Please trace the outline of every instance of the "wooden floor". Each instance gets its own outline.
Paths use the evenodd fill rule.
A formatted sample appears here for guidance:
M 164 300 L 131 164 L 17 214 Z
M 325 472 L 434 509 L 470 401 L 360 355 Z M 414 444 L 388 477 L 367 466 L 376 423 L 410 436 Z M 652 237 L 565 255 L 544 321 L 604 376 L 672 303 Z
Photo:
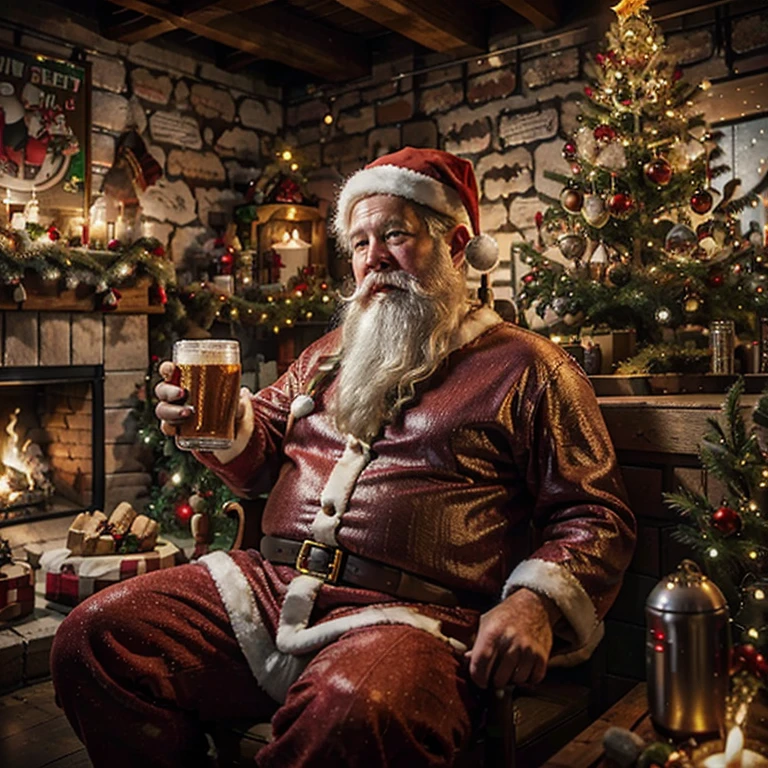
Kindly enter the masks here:
M 91 768 L 91 764 L 83 747 L 77 739 L 65 717 L 55 703 L 52 682 L 46 681 L 0 696 L 0 767 L 9 768 Z

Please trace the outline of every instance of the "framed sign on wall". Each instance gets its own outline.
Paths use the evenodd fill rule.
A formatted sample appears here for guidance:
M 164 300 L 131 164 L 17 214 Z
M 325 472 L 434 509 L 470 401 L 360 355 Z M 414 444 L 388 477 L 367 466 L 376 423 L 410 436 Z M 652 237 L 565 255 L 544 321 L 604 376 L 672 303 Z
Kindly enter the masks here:
M 38 200 L 42 223 L 45 219 L 59 222 L 63 218 L 87 215 L 90 187 L 90 64 L 65 61 L 6 46 L 0 46 L 0 191 L 3 201 L 2 223 L 7 224 L 13 211 L 21 209 L 33 198 Z

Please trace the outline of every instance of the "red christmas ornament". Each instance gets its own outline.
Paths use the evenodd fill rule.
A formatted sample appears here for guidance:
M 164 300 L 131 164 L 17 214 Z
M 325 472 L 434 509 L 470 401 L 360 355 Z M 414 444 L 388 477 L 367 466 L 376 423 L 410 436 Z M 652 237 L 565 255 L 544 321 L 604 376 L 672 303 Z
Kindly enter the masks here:
M 768 661 L 761 652 L 752 644 L 738 644 L 733 647 L 731 654 L 731 674 L 735 674 L 743 669 L 747 671 L 764 682 L 768 680 Z
M 115 288 L 109 288 L 104 294 L 101 301 L 101 311 L 113 311 L 117 309 L 121 296 L 121 292 Z
M 56 242 L 61 238 L 61 234 L 55 225 L 51 225 L 47 231 L 48 237 L 52 242 Z
M 587 86 L 585 87 L 584 88 L 584 93 L 588 98 L 592 98 L 594 94 L 594 92 L 592 88 L 588 86 Z
M 722 273 L 715 273 L 710 275 L 708 281 L 711 287 L 720 287 L 724 281 L 724 277 Z
M 615 217 L 620 217 L 625 215 L 630 212 L 634 204 L 634 202 L 630 195 L 623 193 L 615 193 L 608 198 L 607 204 L 609 212 Z
M 577 150 L 576 146 L 571 140 L 565 143 L 562 151 L 563 157 L 567 160 L 573 160 L 576 154 Z
M 656 157 L 647 163 L 644 168 L 645 175 L 651 182 L 660 186 L 666 186 L 671 180 L 673 173 L 670 163 L 664 157 Z
M 111 239 L 108 243 L 107 248 L 111 251 L 115 251 L 119 249 L 120 247 L 120 241 L 117 239 Z
M 537 211 L 535 215 L 535 224 L 538 230 L 542 227 L 543 223 L 543 214 L 541 211 Z
M 678 81 L 682 78 L 683 74 L 683 70 L 678 67 L 677 66 L 673 72 L 672 78 L 674 82 Z
M 156 299 L 159 304 L 163 305 L 167 304 L 167 293 L 163 285 L 157 284 L 155 287 L 155 295 Z
M 522 277 L 522 281 L 526 284 L 530 284 L 534 282 L 537 278 L 536 272 L 529 272 Z
M 599 142 L 607 143 L 615 139 L 617 134 L 614 128 L 609 125 L 603 124 L 595 127 L 593 134 L 595 139 Z
M 227 251 L 221 255 L 220 260 L 221 275 L 227 275 L 232 273 L 233 266 L 234 262 L 234 257 L 231 252 Z
M 602 53 L 598 52 L 595 57 L 596 62 L 600 65 L 602 66 L 604 65 L 606 60 L 606 56 Z
M 713 203 L 712 195 L 706 189 L 698 189 L 692 196 L 690 200 L 690 204 L 693 211 L 698 214 L 703 215 L 710 211 Z
M 184 524 L 188 523 L 194 513 L 192 506 L 186 502 L 182 502 L 175 506 L 175 517 L 178 522 Z
M 166 252 L 164 247 L 161 245 L 159 245 L 153 249 L 151 253 L 156 256 L 161 258 L 165 256 Z
M 726 536 L 736 533 L 741 529 L 742 521 L 737 511 L 723 505 L 713 513 L 711 519 L 711 523 L 713 527 Z

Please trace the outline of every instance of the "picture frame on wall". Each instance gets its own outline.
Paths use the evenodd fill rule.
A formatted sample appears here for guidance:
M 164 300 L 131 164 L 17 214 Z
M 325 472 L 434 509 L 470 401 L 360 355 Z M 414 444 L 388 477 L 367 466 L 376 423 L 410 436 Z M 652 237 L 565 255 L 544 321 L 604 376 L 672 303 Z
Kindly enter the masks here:
M 90 150 L 91 80 L 90 63 L 64 60 L 9 46 L 0 45 L 0 194 L 3 204 L 0 214 L 0 224 L 8 226 L 14 213 L 28 211 L 30 202 L 36 200 L 40 214 L 39 223 L 62 225 L 65 220 L 80 217 L 87 220 L 90 192 Z

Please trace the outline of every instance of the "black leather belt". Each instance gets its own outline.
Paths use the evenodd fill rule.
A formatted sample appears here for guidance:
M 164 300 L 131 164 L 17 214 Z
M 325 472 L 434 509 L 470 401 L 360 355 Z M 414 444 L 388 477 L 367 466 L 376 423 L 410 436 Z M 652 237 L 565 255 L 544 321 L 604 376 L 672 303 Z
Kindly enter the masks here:
M 452 591 L 396 568 L 384 565 L 376 562 L 315 541 L 307 540 L 301 542 L 270 536 L 262 536 L 260 548 L 261 554 L 271 563 L 291 565 L 301 573 L 317 577 L 329 583 L 349 585 L 386 593 L 402 599 L 455 607 L 459 602 L 457 597 Z

